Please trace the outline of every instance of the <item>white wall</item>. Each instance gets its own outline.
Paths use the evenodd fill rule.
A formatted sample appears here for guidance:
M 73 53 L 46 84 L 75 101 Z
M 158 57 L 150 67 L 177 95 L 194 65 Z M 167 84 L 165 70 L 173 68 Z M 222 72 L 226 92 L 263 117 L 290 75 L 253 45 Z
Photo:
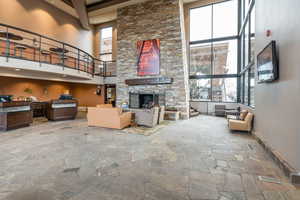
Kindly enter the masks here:
M 68 43 L 77 47 L 92 54 L 92 43 L 93 35 L 92 31 L 88 31 L 84 30 L 80 27 L 79 21 L 73 17 L 54 7 L 42 0 L 0 0 L 0 23 L 8 24 L 14 26 L 22 28 L 34 32 Z
M 256 54 L 260 51 L 272 40 L 276 40 L 277 44 L 278 52 L 280 62 L 280 77 L 279 81 L 273 83 L 256 85 L 255 92 L 255 101 L 256 106 L 255 111 L 255 127 L 256 133 L 272 147 L 282 155 L 289 163 L 293 167 L 300 171 L 300 19 L 300 11 L 299 13 L 300 4 L 300 0 L 256 0 Z M 272 36 L 268 38 L 264 35 L 267 29 L 272 30 Z

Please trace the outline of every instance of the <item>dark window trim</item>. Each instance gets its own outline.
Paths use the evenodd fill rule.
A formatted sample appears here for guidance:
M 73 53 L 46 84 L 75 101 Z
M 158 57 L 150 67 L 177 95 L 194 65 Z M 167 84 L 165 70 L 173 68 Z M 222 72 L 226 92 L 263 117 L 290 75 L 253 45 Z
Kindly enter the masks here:
M 255 64 L 254 61 L 252 61 L 239 73 L 242 74 L 243 74 L 248 70 Z
M 247 90 L 248 94 L 248 103 L 247 101 L 248 105 L 249 106 L 250 106 L 250 102 L 251 96 L 250 95 L 251 91 L 250 93 L 251 88 L 250 83 L 251 79 L 250 81 L 250 75 L 251 69 L 249 68 L 247 75 L 248 73 L 248 89 L 247 87 L 248 91 Z
M 243 84 L 244 90 L 244 104 L 248 106 L 249 104 L 249 71 L 247 70 L 244 74 L 244 86 Z M 246 93 L 248 98 L 246 103 L 246 101 L 245 101 Z M 247 89 L 246 86 L 246 77 L 247 79 Z
M 251 74 L 250 76 L 251 69 L 255 70 L 255 66 L 253 62 L 249 64 L 243 71 L 239 76 L 240 76 L 242 80 L 243 79 L 242 83 L 240 85 L 242 89 L 243 87 L 243 92 L 241 101 L 240 102 L 241 104 L 246 105 L 252 107 L 250 104 L 251 104 L 251 99 L 250 101 L 251 93 Z M 248 84 L 247 91 L 245 91 L 245 79 L 247 73 L 248 79 Z M 248 96 L 248 100 L 249 101 L 245 102 L 245 92 L 247 92 Z
M 243 29 L 242 34 L 240 37 L 240 41 L 241 49 L 240 48 L 241 52 L 240 51 L 239 55 L 241 59 L 241 62 L 239 67 L 240 69 L 240 71 L 242 71 L 245 65 L 245 38 L 244 40 L 245 36 L 244 31 Z
M 250 105 L 246 105 L 242 103 L 237 102 L 240 104 L 247 107 L 252 108 L 250 109 L 255 110 L 255 107 L 254 107 Z
M 222 3 L 228 2 L 229 1 L 233 1 L 231 0 L 225 0 L 218 2 L 214 2 L 203 5 L 190 8 L 188 9 L 191 10 L 196 9 L 209 6 L 216 5 Z
M 217 74 L 215 75 L 191 75 L 190 74 L 189 79 L 207 79 L 222 78 L 236 78 L 240 75 L 236 74 Z
M 224 41 L 231 40 L 235 40 L 239 38 L 239 36 L 237 35 L 233 36 L 229 36 L 217 38 L 208 39 L 202 40 L 192 41 L 188 44 L 193 45 L 207 43 L 219 42 Z
M 210 101 L 196 100 L 190 100 L 190 102 L 194 102 L 209 103 L 240 103 L 236 101 L 227 101 L 229 102 L 225 101 Z
M 244 105 L 245 101 L 245 74 L 242 74 L 241 76 L 242 84 L 241 85 L 243 89 L 242 90 L 242 102 Z
M 240 30 L 237 32 L 239 32 L 239 36 L 241 36 L 243 31 L 245 28 L 247 22 L 251 15 L 250 15 L 252 11 L 255 4 L 255 0 L 251 0 L 250 4 L 249 2 L 249 7 L 247 11 L 246 15 L 243 20 L 241 24 Z M 244 4 L 243 7 L 245 7 Z M 243 10 L 245 9 L 243 8 L 242 8 Z
M 255 37 L 255 33 L 252 33 L 251 26 L 251 17 L 255 3 L 255 0 L 249 0 L 249 6 L 247 10 L 245 10 L 245 5 L 241 3 L 240 11 L 240 20 L 239 39 L 239 45 L 240 47 L 239 52 L 239 56 L 238 56 L 240 60 L 238 70 L 239 68 L 239 75 L 240 79 L 238 84 L 240 88 L 238 92 L 239 98 L 239 102 L 244 105 L 253 108 L 255 108 L 249 104 L 251 104 L 251 85 L 250 87 L 251 80 L 250 76 L 251 69 L 255 69 L 255 58 L 251 58 L 251 51 L 252 47 L 251 42 L 251 38 Z M 248 60 L 245 60 L 245 42 L 247 42 L 248 43 Z M 247 24 L 249 25 L 247 41 L 245 41 L 245 32 Z M 248 87 L 246 88 L 245 89 L 246 85 L 245 81 L 246 79 L 246 74 L 247 76 L 247 81 Z M 248 97 L 247 103 L 245 100 L 245 93 L 246 95 L 247 93 Z M 248 64 L 245 66 L 246 61 Z M 242 10 L 243 8 L 244 12 Z M 242 15 L 245 14 L 245 16 Z
M 214 67 L 214 49 L 213 42 L 209 43 L 211 44 L 211 49 L 210 53 L 211 53 L 210 59 L 211 57 L 210 64 L 211 64 L 210 69 L 211 67 L 210 71 L 210 75 L 213 75 Z M 211 4 L 211 11 L 212 9 L 211 16 L 211 39 L 215 39 L 213 38 L 214 32 L 214 5 L 216 4 Z M 210 78 L 210 99 L 212 102 L 213 98 L 213 78 Z
M 237 82 L 237 102 L 239 102 L 241 101 L 241 97 L 240 93 L 241 89 L 241 83 L 240 85 L 241 79 L 240 74 L 241 58 L 240 54 L 241 50 L 241 39 L 238 35 L 237 43 L 238 41 L 237 48 L 237 72 L 239 76 L 238 75 Z M 238 32 L 239 32 L 241 25 L 241 19 L 240 21 L 242 14 L 242 2 L 239 0 L 238 3 L 238 11 L 237 9 L 238 15 L 238 21 L 237 26 Z

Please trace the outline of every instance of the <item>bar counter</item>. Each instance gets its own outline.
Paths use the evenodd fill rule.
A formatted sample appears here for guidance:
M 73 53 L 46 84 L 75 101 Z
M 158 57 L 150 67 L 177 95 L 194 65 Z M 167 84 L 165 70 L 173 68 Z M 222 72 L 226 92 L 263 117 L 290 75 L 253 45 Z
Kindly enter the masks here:
M 53 121 L 64 120 L 68 120 L 75 119 L 77 114 L 78 105 L 77 100 L 51 100 L 47 106 L 47 110 L 46 115 L 47 119 Z
M 18 128 L 29 126 L 32 122 L 33 121 L 32 117 L 32 113 L 30 105 L 31 102 L 21 101 L 14 101 L 10 102 L 6 102 L 0 103 L 0 131 L 5 131 Z

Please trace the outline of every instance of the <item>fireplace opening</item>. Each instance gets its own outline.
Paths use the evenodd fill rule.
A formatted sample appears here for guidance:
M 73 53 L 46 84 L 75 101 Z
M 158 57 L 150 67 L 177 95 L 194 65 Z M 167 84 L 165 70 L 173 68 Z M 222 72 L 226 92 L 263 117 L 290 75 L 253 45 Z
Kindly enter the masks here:
M 139 105 L 140 103 L 139 107 L 142 108 L 151 108 L 156 105 L 158 105 L 158 100 L 157 95 L 145 94 L 140 94 L 139 97 Z
M 164 105 L 165 103 L 165 99 L 164 101 L 165 95 L 161 94 L 142 93 L 130 93 L 129 100 L 129 106 L 130 108 L 141 109 L 149 109 L 155 106 L 157 106 Z

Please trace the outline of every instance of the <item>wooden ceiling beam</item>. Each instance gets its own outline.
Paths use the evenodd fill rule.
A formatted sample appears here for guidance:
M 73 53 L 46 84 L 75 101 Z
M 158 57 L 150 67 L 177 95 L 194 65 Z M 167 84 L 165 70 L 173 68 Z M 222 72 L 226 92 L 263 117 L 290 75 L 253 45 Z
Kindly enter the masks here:
M 79 17 L 80 22 L 83 28 L 87 30 L 90 30 L 89 20 L 87 12 L 86 3 L 85 5 L 85 0 L 72 0 L 73 5 Z
M 89 12 L 94 11 L 96 10 L 105 8 L 119 4 L 130 1 L 131 0 L 103 0 L 103 1 L 96 3 L 88 5 L 87 6 L 87 11 Z
M 62 0 L 62 1 L 71 7 L 74 8 L 72 1 L 73 0 Z

